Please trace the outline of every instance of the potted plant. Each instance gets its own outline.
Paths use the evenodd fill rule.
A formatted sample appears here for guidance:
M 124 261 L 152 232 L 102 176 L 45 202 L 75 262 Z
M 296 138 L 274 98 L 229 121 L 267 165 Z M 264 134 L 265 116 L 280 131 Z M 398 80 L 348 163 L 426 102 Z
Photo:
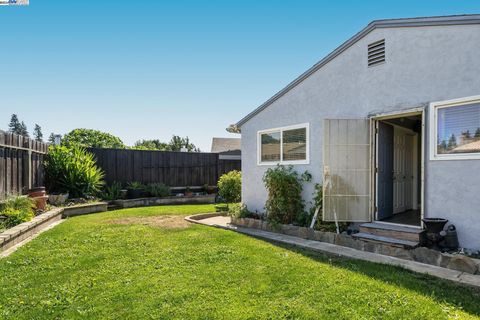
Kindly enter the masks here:
M 185 196 L 187 197 L 191 197 L 193 196 L 193 192 L 192 192 L 190 187 L 187 186 L 185 190 Z
M 204 185 L 204 189 L 207 195 L 208 194 L 214 194 L 216 190 L 216 187 L 215 186 L 211 186 L 207 184 Z
M 51 193 L 50 195 L 49 193 L 48 199 L 49 203 L 55 206 L 59 206 L 64 205 L 67 200 L 69 197 L 69 193 Z
M 145 187 L 142 183 L 138 182 L 130 182 L 127 186 L 127 192 L 128 198 L 134 199 L 135 198 L 140 198 L 144 195 L 144 191 Z

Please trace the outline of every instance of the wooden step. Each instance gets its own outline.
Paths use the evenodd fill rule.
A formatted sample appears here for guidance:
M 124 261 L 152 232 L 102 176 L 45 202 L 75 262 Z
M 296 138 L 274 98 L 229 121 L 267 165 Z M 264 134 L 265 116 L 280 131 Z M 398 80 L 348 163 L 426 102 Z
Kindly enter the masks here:
M 354 237 L 360 240 L 378 243 L 384 244 L 392 246 L 397 247 L 408 249 L 412 249 L 417 247 L 421 244 L 418 242 L 412 241 L 393 238 L 375 235 L 374 234 L 359 232 L 361 233 L 353 234 L 353 238 Z
M 424 240 L 425 235 L 425 231 L 419 228 L 381 223 L 367 223 L 360 225 L 360 232 L 384 237 L 422 243 Z

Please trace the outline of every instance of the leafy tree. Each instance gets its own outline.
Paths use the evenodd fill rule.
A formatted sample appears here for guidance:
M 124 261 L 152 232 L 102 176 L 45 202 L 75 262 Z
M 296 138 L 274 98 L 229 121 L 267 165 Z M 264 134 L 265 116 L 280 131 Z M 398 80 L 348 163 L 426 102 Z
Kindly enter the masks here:
M 456 147 L 457 145 L 456 138 L 454 134 L 452 134 L 449 139 L 447 147 L 449 148 L 447 149 L 452 149 Z
M 12 114 L 10 122 L 8 126 L 9 128 L 9 132 L 16 134 L 20 134 L 21 128 L 21 124 L 18 119 L 18 117 L 16 114 Z
M 68 133 L 64 136 L 62 141 L 62 145 L 69 147 L 73 145 L 77 145 L 86 148 L 92 147 L 93 148 L 109 148 L 124 149 L 125 145 L 120 138 L 110 134 L 96 130 L 90 129 L 85 129 L 81 128 L 79 129 L 75 129 Z
M 474 134 L 474 138 L 480 138 L 480 127 L 478 128 L 477 128 Z
M 191 143 L 188 137 L 183 138 L 179 136 L 173 135 L 169 143 L 168 144 L 167 151 L 181 151 L 182 148 L 186 148 L 188 152 L 200 152 L 200 149 L 196 147 L 193 143 Z
M 191 143 L 188 137 L 183 138 L 179 136 L 174 135 L 168 143 L 162 142 L 158 139 L 150 140 L 138 140 L 132 148 L 134 149 L 145 150 L 174 151 L 181 151 L 182 148 L 186 148 L 188 152 L 200 152 L 200 149 L 196 147 L 193 143 Z
M 41 130 L 41 127 L 37 124 L 35 124 L 34 133 L 34 137 L 36 141 L 43 141 L 43 134 Z
M 133 148 L 133 149 L 144 150 L 163 150 L 161 151 L 167 150 L 168 146 L 168 144 L 160 141 L 161 140 L 156 139 L 154 140 L 140 140 L 136 142 Z

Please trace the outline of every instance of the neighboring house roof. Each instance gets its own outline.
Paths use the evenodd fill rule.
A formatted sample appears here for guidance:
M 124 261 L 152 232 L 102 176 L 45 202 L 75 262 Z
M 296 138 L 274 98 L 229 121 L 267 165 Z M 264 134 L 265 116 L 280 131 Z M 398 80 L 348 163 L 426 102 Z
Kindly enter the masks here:
M 480 14 L 473 14 L 471 15 L 462 15 L 444 16 L 430 17 L 410 18 L 396 19 L 376 20 L 371 22 L 363 29 L 345 42 L 305 72 L 268 100 L 235 124 L 235 128 L 239 128 L 245 123 L 285 94 L 318 70 L 350 47 L 369 33 L 375 29 L 380 28 L 409 27 L 440 26 L 475 24 L 480 24 Z
M 222 153 L 241 150 L 241 139 L 239 138 L 222 138 L 214 137 L 212 140 L 211 152 L 214 153 Z
M 452 152 L 456 153 L 461 152 L 479 152 L 480 150 L 480 140 L 475 141 L 471 142 L 470 142 L 457 147 L 452 150 Z

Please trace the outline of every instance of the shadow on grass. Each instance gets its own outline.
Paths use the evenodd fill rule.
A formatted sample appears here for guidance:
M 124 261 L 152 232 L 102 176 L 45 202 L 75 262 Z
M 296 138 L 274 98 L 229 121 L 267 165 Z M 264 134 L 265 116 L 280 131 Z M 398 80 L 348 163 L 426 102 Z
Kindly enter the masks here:
M 257 238 L 257 239 L 294 252 L 298 253 L 315 261 L 332 265 L 350 271 L 363 274 L 371 278 L 404 288 L 449 304 L 457 307 L 474 316 L 480 316 L 480 290 L 475 288 L 465 286 L 431 276 L 414 272 L 400 267 L 381 264 L 365 261 L 340 257 L 325 253 L 321 253 L 313 250 L 301 248 L 291 245 L 280 243 L 270 240 Z

